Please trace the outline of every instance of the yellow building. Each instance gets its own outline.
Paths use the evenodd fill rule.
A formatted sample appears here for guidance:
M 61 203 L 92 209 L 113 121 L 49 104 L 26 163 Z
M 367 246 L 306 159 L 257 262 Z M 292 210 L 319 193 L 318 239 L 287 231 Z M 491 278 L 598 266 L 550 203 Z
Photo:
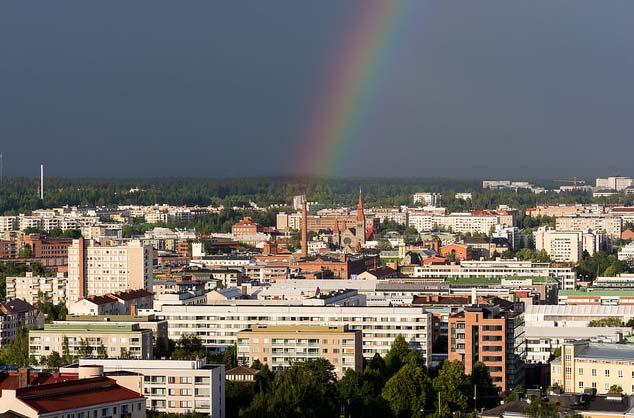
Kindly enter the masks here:
M 601 343 L 590 343 L 586 341 L 577 341 L 561 344 L 561 356 L 551 362 L 551 383 L 560 385 L 565 392 L 576 393 L 582 393 L 584 389 L 591 388 L 596 389 L 597 394 L 606 394 L 613 385 L 620 386 L 625 394 L 634 394 L 634 345 L 607 344 Z
M 239 362 L 249 365 L 256 360 L 266 364 L 273 370 L 277 370 L 289 367 L 294 362 L 323 358 L 327 359 L 334 367 L 335 372 L 340 379 L 348 368 L 357 371 L 362 371 L 362 339 L 360 331 L 350 330 L 345 326 L 252 326 L 251 328 L 237 333 L 237 353 Z

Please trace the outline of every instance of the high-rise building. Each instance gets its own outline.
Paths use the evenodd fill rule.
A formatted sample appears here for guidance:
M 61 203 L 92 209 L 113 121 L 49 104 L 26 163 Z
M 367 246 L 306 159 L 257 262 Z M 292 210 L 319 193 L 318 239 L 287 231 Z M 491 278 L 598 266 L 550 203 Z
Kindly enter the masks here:
M 524 322 L 521 310 L 513 303 L 497 299 L 495 305 L 473 305 L 450 316 L 448 322 L 448 360 L 459 360 L 465 365 L 465 374 L 470 374 L 476 362 L 482 362 L 487 366 L 494 384 L 502 391 L 512 388 L 523 380 L 523 363 L 525 355 Z
M 88 296 L 98 296 L 133 289 L 139 289 L 152 290 L 153 265 L 152 246 L 143 244 L 135 239 L 123 245 L 111 246 L 101 246 L 92 241 L 81 239 L 75 240 L 69 248 L 67 300 L 67 305 Z

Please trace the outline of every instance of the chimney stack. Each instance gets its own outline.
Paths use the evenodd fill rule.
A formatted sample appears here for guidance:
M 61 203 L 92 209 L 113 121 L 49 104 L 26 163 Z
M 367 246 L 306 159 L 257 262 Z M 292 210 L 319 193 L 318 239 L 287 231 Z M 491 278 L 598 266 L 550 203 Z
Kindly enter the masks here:
M 301 250 L 301 254 L 303 258 L 308 258 L 308 238 L 307 231 L 308 227 L 307 214 L 307 200 L 304 194 L 302 201 L 302 215 L 301 238 L 301 246 L 302 246 Z
M 44 162 L 42 161 L 40 165 L 40 199 L 43 200 L 44 200 Z
M 22 367 L 18 369 L 18 388 L 24 388 L 29 386 L 30 369 L 27 367 Z

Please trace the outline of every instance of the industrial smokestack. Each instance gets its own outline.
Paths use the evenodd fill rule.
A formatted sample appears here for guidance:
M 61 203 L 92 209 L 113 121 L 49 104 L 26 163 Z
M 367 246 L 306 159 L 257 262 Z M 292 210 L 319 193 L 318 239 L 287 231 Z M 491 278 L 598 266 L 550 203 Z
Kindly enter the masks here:
M 308 226 L 307 215 L 307 200 L 305 194 L 302 200 L 302 214 L 301 237 L 301 253 L 303 258 L 306 258 L 308 255 L 308 239 L 307 230 Z
M 44 164 L 45 163 L 41 162 L 40 167 L 40 199 L 43 200 L 44 200 Z

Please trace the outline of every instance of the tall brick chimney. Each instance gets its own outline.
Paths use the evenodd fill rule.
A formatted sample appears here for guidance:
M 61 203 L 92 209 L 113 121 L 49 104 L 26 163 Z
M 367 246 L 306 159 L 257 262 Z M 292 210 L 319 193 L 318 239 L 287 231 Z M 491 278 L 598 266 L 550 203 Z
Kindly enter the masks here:
M 86 281 L 86 253 L 87 255 L 85 238 L 81 237 L 78 239 L 79 243 L 79 264 L 78 268 L 79 272 L 79 284 L 78 288 L 79 292 L 78 299 L 83 299 L 87 296 Z
M 307 212 L 307 200 L 304 194 L 302 201 L 302 214 L 301 237 L 301 253 L 303 258 L 308 258 L 308 236 L 307 231 L 308 227 Z
M 18 388 L 23 388 L 28 387 L 29 383 L 30 371 L 28 367 L 22 367 L 18 369 Z

